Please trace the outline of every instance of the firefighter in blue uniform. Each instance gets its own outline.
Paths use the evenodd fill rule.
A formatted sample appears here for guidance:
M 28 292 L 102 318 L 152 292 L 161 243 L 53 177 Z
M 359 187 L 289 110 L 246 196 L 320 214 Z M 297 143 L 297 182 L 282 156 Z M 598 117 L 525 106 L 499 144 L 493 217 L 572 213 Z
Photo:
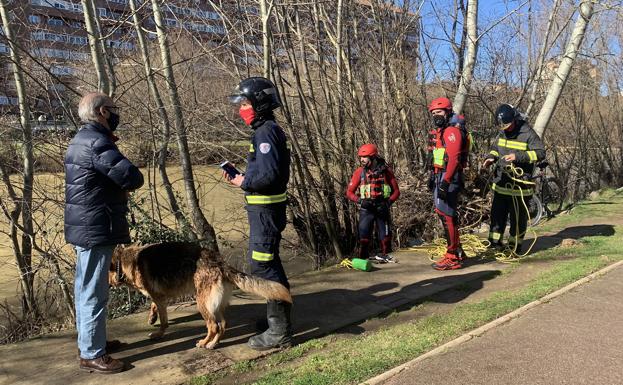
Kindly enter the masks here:
M 250 229 L 248 254 L 251 268 L 251 274 L 269 280 L 279 282 L 289 289 L 289 283 L 279 256 L 279 248 L 282 232 L 286 225 L 286 191 L 289 178 L 290 155 L 284 131 L 275 121 L 273 110 L 281 106 L 277 88 L 270 80 L 260 77 L 250 77 L 240 82 L 233 95 L 229 98 L 231 103 L 240 105 L 239 113 L 244 122 L 254 130 L 249 151 L 246 173 L 231 179 L 225 172 L 225 178 L 244 191 Z M 292 334 L 290 314 L 291 304 L 281 301 L 267 301 L 267 319 L 269 328 L 264 333 L 250 338 L 248 345 L 255 350 L 265 350 L 274 348 L 292 346 Z

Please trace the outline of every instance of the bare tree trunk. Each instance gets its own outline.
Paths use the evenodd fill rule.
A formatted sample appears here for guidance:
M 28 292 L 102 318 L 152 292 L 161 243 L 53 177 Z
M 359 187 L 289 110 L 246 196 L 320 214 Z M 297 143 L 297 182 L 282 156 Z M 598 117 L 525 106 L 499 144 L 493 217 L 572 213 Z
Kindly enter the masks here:
M 450 36 L 452 37 L 450 43 L 456 57 L 455 76 L 456 83 L 459 83 L 464 66 L 467 31 L 467 22 L 466 24 L 467 14 L 465 2 L 469 0 L 454 0 L 453 3 L 452 24 Z M 458 44 L 454 39 L 456 35 L 459 24 L 459 14 L 463 16 L 463 20 L 461 32 L 461 38 Z
M 388 51 L 387 37 L 385 31 L 385 19 L 384 15 L 385 9 L 385 4 L 380 3 L 372 4 L 372 9 L 377 20 L 376 21 L 379 29 L 380 57 L 381 64 L 380 67 L 381 91 L 382 121 L 381 125 L 382 129 L 382 142 L 383 156 L 388 157 L 390 156 L 389 132 L 390 128 L 389 121 L 388 100 L 390 97 L 388 87 L 388 70 L 387 49 Z
M 192 214 L 193 223 L 204 244 L 210 249 L 214 251 L 218 251 L 218 246 L 214 229 L 207 220 L 201 209 L 196 189 L 189 150 L 185 124 L 176 82 L 175 81 L 172 63 L 169 50 L 167 34 L 164 28 L 162 12 L 159 0 L 152 0 L 152 4 L 163 65 L 164 74 L 169 90 L 169 96 L 171 104 L 173 108 L 174 120 L 174 124 L 176 131 L 181 163 L 183 174 L 188 207 Z
M 590 20 L 593 14 L 593 0 L 582 0 L 579 6 L 579 15 L 566 48 L 564 55 L 548 91 L 546 98 L 534 124 L 534 129 L 537 134 L 542 137 L 555 110 L 561 94 L 580 48 Z
M 337 110 L 336 135 L 338 137 L 337 148 L 342 157 L 346 156 L 346 137 L 344 117 L 345 113 L 344 76 L 344 69 L 348 64 L 348 59 L 344 49 L 345 42 L 344 41 L 343 21 L 344 7 L 344 0 L 338 0 L 337 7 L 336 36 L 336 51 L 337 59 L 336 66 L 337 104 Z M 344 234 L 348 235 L 352 234 L 352 224 L 349 217 L 348 201 L 342 198 L 339 202 L 342 202 L 338 207 L 341 211 Z M 339 179 L 344 181 L 348 177 L 344 167 L 339 167 Z M 343 184 L 338 184 L 337 196 L 344 197 L 344 191 Z M 345 164 L 339 157 L 339 164 Z
M 553 8 L 549 16 L 547 25 L 546 32 L 542 46 L 537 60 L 538 64 L 536 71 L 533 76 L 532 81 L 528 107 L 526 109 L 526 114 L 529 115 L 533 108 L 536 100 L 537 93 L 540 83 L 545 62 L 546 53 L 548 49 L 549 42 L 549 38 L 553 25 L 554 18 L 557 13 L 561 0 L 556 0 Z
M 183 213 L 178 203 L 166 170 L 166 159 L 170 137 L 171 126 L 169 117 L 156 82 L 150 59 L 146 42 L 137 11 L 136 4 L 136 0 L 129 0 L 130 8 L 133 14 L 133 24 L 137 35 L 140 51 L 142 57 L 147 81 L 150 92 L 155 101 L 159 117 L 162 123 L 162 130 L 163 138 L 158 151 L 157 165 L 167 197 L 169 202 L 170 208 L 174 215 L 178 224 L 193 237 L 191 227 Z
M 30 124 L 30 111 L 26 96 L 25 82 L 23 77 L 21 61 L 15 41 L 16 35 L 13 30 L 13 25 L 9 17 L 6 0 L 0 0 L 0 15 L 2 20 L 4 32 L 9 45 L 14 77 L 18 98 L 23 141 L 22 146 L 23 169 L 22 188 L 22 197 L 19 203 L 20 207 L 22 224 L 21 251 L 19 245 L 15 243 L 17 236 L 16 231 L 18 211 L 14 211 L 17 215 L 13 216 L 11 225 L 14 236 L 14 252 L 19 270 L 24 306 L 24 313 L 32 312 L 37 315 L 36 299 L 34 295 L 34 273 L 32 269 L 32 244 L 34 237 L 32 211 L 33 185 L 34 180 L 32 130 Z
M 294 14 L 294 31 L 297 35 L 299 40 L 298 48 L 300 53 L 300 69 L 295 52 L 295 48 L 289 40 L 286 47 L 294 73 L 295 86 L 298 91 L 303 119 L 301 126 L 306 136 L 309 146 L 309 151 L 316 165 L 327 165 L 326 154 L 318 150 L 310 132 L 310 125 L 321 135 L 321 124 L 311 77 L 312 74 L 308 67 L 304 36 L 302 30 L 298 8 L 296 6 Z M 340 225 L 335 214 L 335 197 L 332 202 L 319 192 L 320 188 L 310 188 L 308 190 L 316 201 L 320 210 L 322 221 L 329 237 L 337 258 L 341 259 L 343 255 L 340 245 L 339 231 L 335 228 Z M 288 116 L 288 124 L 286 128 L 292 141 L 296 163 L 300 170 L 303 179 L 309 187 L 317 184 L 311 171 L 308 166 L 309 162 L 300 158 L 307 152 L 302 150 L 299 140 L 300 135 L 293 133 L 291 116 Z M 331 185 L 330 176 L 326 175 L 327 169 L 321 166 L 321 183 L 325 186 Z M 307 88 L 303 87 L 302 75 L 306 78 Z M 283 31 L 287 30 L 284 24 Z M 318 17 L 318 11 L 314 15 Z
M 43 250 L 35 245 L 35 249 L 40 253 L 50 262 L 52 274 L 55 279 L 59 285 L 64 301 L 67 310 L 72 319 L 75 319 L 75 308 L 73 298 L 70 287 L 67 283 L 66 279 L 63 277 L 59 263 L 57 257 L 51 253 L 47 253 Z
M 100 42 L 101 38 L 99 32 L 95 19 L 98 15 L 95 15 L 95 9 L 93 0 L 81 0 L 85 21 L 85 25 L 88 35 L 89 45 L 93 62 L 98 80 L 98 91 L 108 94 L 110 90 L 109 81 L 104 65 L 104 59 L 101 50 L 101 46 Z
M 467 56 L 462 69 L 460 81 L 457 93 L 454 100 L 453 106 L 455 113 L 460 114 L 462 113 L 467 100 L 467 98 L 473 76 L 476 60 L 478 44 L 477 21 L 478 23 L 478 0 L 469 0 L 467 6 L 467 16 L 466 20 L 467 30 Z
M 101 49 L 102 56 L 105 62 L 106 74 L 109 84 L 108 94 L 112 97 L 116 91 L 117 85 L 117 80 L 115 75 L 114 58 L 111 52 L 110 47 L 107 47 L 106 40 L 101 36 L 103 36 L 101 24 L 99 16 L 94 11 L 94 18 L 96 30 L 98 35 Z
M 263 60 L 263 76 L 266 78 L 270 78 L 271 70 L 271 55 L 270 34 L 270 30 L 269 23 L 271 14 L 274 7 L 274 2 L 267 0 L 260 0 L 260 7 L 262 27 Z

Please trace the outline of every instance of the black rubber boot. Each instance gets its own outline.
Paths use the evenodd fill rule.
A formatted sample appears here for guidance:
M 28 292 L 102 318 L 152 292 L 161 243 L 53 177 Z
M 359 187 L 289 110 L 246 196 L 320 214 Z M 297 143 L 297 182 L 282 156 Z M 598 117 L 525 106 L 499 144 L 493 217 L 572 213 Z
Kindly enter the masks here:
M 276 348 L 292 347 L 292 332 L 290 316 L 291 308 L 291 304 L 284 301 L 271 301 L 267 302 L 267 319 L 269 328 L 264 333 L 251 337 L 248 342 L 248 346 L 253 349 L 261 351 Z

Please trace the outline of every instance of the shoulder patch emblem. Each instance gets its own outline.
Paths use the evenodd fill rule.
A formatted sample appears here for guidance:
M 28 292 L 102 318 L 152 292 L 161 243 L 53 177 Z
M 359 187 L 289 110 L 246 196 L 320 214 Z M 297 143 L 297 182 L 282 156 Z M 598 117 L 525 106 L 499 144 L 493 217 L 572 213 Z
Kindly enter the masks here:
M 259 145 L 259 149 L 262 154 L 265 154 L 269 153 L 271 149 L 271 145 L 268 143 L 262 143 Z

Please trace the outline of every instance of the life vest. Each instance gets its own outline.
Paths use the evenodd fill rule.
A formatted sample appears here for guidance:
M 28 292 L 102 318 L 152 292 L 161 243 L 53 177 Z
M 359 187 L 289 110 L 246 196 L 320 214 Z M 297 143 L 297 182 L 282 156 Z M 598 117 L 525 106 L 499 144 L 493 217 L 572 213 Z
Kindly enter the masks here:
M 379 199 L 388 199 L 391 194 L 391 187 L 386 180 L 386 172 L 387 168 L 386 164 L 381 166 L 377 166 L 374 170 L 367 171 L 366 168 L 362 168 L 360 179 L 359 191 L 361 199 L 370 199 L 374 200 Z
M 435 138 L 434 147 L 432 150 L 432 161 L 434 169 L 444 170 L 447 164 L 448 158 L 446 151 L 446 145 L 443 138 L 443 135 L 445 128 L 435 130 Z M 471 132 L 468 132 L 464 126 L 459 126 L 459 131 L 461 134 L 461 148 L 459 161 L 461 168 L 467 167 L 468 159 L 473 146 L 473 138 Z

